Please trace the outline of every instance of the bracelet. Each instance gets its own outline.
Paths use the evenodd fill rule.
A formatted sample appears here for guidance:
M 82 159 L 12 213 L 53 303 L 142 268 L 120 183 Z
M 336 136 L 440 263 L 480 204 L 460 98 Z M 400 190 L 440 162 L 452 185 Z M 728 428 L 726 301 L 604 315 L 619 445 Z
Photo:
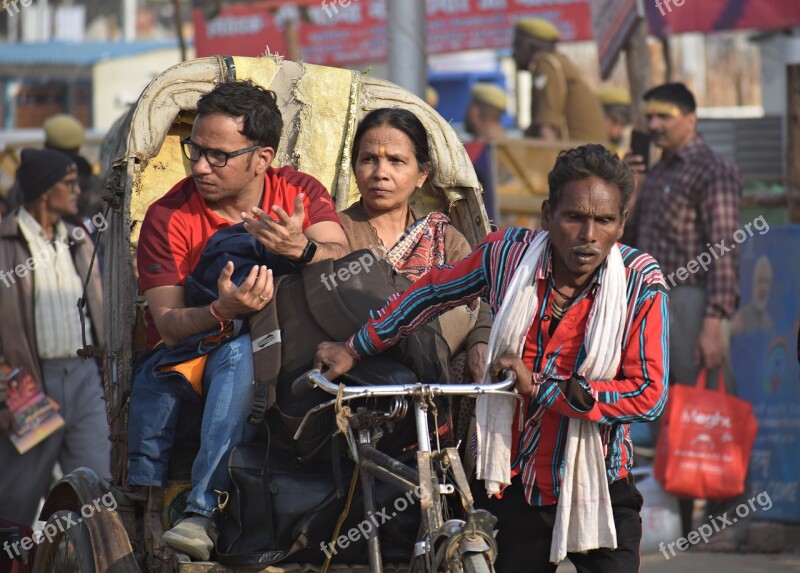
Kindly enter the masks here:
M 214 305 L 220 301 L 216 300 L 210 304 L 209 308 L 212 315 L 219 323 L 221 332 L 225 327 L 228 323 L 232 322 L 233 318 L 228 318 L 221 315 L 216 309 Z

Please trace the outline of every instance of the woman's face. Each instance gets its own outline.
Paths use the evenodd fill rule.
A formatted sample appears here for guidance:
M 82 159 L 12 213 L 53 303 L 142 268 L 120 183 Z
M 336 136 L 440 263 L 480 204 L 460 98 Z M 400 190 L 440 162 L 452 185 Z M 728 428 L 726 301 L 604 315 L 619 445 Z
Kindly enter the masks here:
M 387 125 L 371 128 L 362 136 L 357 153 L 355 169 L 356 181 L 365 205 L 369 209 L 379 211 L 389 211 L 400 208 L 405 208 L 415 188 L 421 186 L 428 175 L 428 171 L 421 171 L 415 157 L 412 142 L 404 132 Z

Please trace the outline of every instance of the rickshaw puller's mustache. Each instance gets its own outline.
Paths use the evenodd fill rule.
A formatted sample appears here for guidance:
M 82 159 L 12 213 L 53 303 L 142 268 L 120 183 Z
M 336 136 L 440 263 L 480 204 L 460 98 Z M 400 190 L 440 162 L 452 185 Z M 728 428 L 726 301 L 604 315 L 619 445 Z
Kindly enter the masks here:
M 584 245 L 579 245 L 571 247 L 571 251 L 575 252 L 580 251 L 584 254 L 588 251 L 594 254 L 598 254 L 598 255 L 602 253 L 602 249 L 591 245 L 586 244 Z

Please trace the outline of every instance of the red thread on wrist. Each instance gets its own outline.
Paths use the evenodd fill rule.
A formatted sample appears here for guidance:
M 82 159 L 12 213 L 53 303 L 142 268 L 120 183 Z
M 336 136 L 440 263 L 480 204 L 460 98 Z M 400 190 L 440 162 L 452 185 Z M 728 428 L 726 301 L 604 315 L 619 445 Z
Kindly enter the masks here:
M 219 313 L 219 311 L 215 308 L 215 304 L 219 302 L 219 300 L 215 300 L 210 304 L 209 308 L 212 315 L 220 324 L 220 329 L 222 330 L 225 324 L 232 321 L 234 319 L 231 317 L 225 317 Z

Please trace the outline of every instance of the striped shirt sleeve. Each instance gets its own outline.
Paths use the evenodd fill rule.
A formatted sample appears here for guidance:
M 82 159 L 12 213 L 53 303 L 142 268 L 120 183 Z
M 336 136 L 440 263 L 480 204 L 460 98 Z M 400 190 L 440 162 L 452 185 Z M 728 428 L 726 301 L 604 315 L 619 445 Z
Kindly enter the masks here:
M 563 389 L 564 384 L 552 379 L 540 386 L 534 397 L 535 402 L 563 415 L 607 424 L 652 421 L 660 417 L 666 404 L 669 353 L 668 348 L 668 296 L 662 291 L 651 291 L 640 301 L 621 360 L 621 364 L 617 377 L 610 381 L 578 380 L 588 395 L 581 401 L 568 400 Z
M 393 296 L 382 309 L 372 313 L 370 320 L 347 341 L 348 348 L 355 356 L 362 358 L 375 355 L 398 342 L 403 337 L 417 330 L 437 316 L 488 292 L 489 286 L 489 278 L 486 261 L 489 255 L 491 243 L 487 239 L 465 258 L 454 264 L 448 264 L 431 270 L 421 277 L 402 293 Z

